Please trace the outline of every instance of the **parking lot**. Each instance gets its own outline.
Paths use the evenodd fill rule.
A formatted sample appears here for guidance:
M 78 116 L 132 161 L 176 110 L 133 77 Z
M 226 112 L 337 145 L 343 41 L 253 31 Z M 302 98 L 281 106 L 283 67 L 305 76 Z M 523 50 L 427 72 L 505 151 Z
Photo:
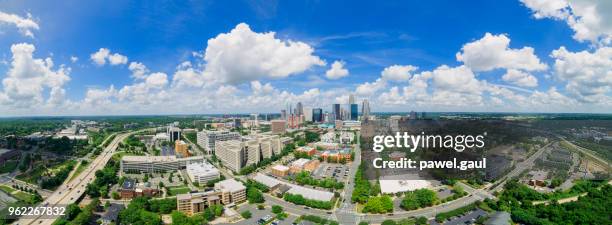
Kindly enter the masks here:
M 329 178 L 333 178 L 337 180 L 338 181 L 344 181 L 348 178 L 349 174 L 349 167 L 348 165 L 329 163 L 321 163 L 321 165 L 313 172 L 313 176 L 318 179 Z

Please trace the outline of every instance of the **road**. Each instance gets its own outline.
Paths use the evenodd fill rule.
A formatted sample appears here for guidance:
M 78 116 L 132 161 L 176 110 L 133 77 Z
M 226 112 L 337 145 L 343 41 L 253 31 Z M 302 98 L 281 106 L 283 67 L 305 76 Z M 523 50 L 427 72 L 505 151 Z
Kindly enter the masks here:
M 520 175 L 523 171 L 530 168 L 535 164 L 535 160 L 540 157 L 547 147 L 554 143 L 554 141 L 553 141 L 540 148 L 540 149 L 525 160 L 516 164 L 514 169 L 508 173 L 504 176 L 500 178 L 495 182 L 494 182 L 492 186 L 493 188 L 489 190 L 489 193 L 493 193 L 496 191 L 501 191 L 501 190 L 506 182 L 513 177 Z
M 354 189 L 354 185 L 353 184 L 356 172 L 361 162 L 360 136 L 359 132 L 354 136 L 357 140 L 355 150 L 355 158 L 350 165 L 349 176 L 345 184 L 345 188 L 341 195 L 343 199 L 343 201 L 340 206 L 335 210 L 334 215 L 340 224 L 355 224 L 359 222 L 355 216 L 355 211 L 356 205 L 351 201 L 352 193 Z
M 130 135 L 141 131 L 129 132 L 131 133 L 118 134 L 108 146 L 90 163 L 86 169 L 71 181 L 58 187 L 54 193 L 39 204 L 41 206 L 54 207 L 52 206 L 63 207 L 75 202 L 84 194 L 87 184 L 91 182 L 95 179 L 95 172 L 103 168 L 111 158 L 119 143 L 121 142 Z M 49 218 L 41 216 L 34 216 L 27 218 L 21 218 L 12 224 L 19 225 L 38 224 L 49 225 L 53 223 L 57 217 Z

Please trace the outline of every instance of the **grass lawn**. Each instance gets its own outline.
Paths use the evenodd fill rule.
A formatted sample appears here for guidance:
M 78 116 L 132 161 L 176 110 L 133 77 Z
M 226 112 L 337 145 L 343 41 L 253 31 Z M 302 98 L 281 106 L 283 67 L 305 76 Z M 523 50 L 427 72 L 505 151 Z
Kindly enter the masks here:
M 34 196 L 31 194 L 22 191 L 16 192 L 18 193 L 13 194 L 14 197 L 25 202 L 32 202 Z
M 14 171 L 17 166 L 18 166 L 19 162 L 20 161 L 13 160 L 5 162 L 3 165 L 0 166 L 0 174 L 3 173 L 8 173 Z
M 174 195 L 187 193 L 192 190 L 186 186 L 177 186 L 173 187 L 168 187 L 168 195 L 174 196 Z
M 71 181 L 75 178 L 82 172 L 86 169 L 90 162 L 82 161 L 78 166 L 76 170 L 69 179 L 69 181 Z
M 10 194 L 14 191 L 16 190 L 11 187 L 4 185 L 0 185 L 0 190 L 1 190 L 9 194 Z

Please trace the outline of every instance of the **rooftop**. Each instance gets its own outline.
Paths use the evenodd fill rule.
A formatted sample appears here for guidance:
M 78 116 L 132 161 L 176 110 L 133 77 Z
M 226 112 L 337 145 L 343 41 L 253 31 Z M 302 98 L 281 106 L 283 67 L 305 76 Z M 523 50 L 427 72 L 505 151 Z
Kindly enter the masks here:
M 215 184 L 215 187 L 219 187 L 219 188 L 224 190 L 225 191 L 234 192 L 239 191 L 247 189 L 246 188 L 242 183 L 237 181 L 234 179 L 228 179 L 219 182 Z
M 204 161 L 200 163 L 192 163 L 187 165 L 186 168 L 187 173 L 192 174 L 203 175 L 201 174 L 214 175 L 219 174 L 219 170 L 209 163 L 205 161 Z
M 285 171 L 289 170 L 289 167 L 283 165 L 277 164 L 279 165 L 274 165 L 276 166 L 272 167 L 272 169 L 281 171 Z

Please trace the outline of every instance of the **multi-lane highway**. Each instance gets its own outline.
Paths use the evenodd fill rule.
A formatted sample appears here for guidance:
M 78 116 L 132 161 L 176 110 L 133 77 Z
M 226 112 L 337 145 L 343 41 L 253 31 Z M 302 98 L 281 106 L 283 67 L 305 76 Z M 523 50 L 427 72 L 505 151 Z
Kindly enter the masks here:
M 118 134 L 113 140 L 89 165 L 83 172 L 73 179 L 57 188 L 55 192 L 38 205 L 40 206 L 53 207 L 64 207 L 72 203 L 74 203 L 84 194 L 87 184 L 91 182 L 95 179 L 95 172 L 103 168 L 111 158 L 119 143 L 133 133 L 128 133 Z M 30 216 L 19 219 L 12 224 L 20 225 L 39 224 L 48 225 L 52 224 L 58 217 L 49 218 L 48 216 Z

